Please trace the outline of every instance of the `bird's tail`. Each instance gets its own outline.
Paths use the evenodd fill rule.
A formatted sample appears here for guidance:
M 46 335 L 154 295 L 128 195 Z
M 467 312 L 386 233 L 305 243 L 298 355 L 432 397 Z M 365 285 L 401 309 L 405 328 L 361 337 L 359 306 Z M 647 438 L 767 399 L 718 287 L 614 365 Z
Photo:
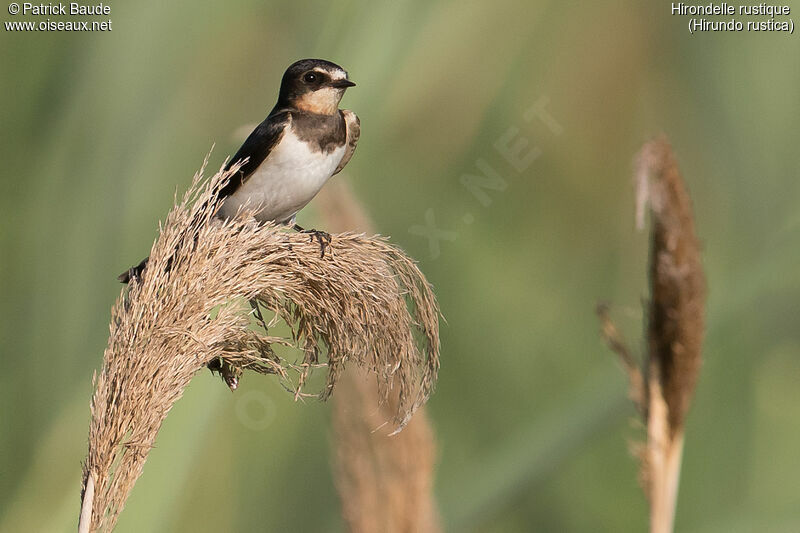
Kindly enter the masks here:
M 148 263 L 149 256 L 141 261 L 138 265 L 132 267 L 118 276 L 118 280 L 122 283 L 127 284 L 134 279 L 141 279 L 143 273 Z

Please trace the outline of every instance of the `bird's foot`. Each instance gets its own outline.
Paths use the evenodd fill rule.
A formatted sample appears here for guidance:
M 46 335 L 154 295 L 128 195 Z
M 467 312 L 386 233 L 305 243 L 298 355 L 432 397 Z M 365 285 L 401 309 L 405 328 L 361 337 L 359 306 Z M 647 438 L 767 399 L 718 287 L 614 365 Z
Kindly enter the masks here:
M 220 358 L 216 358 L 207 364 L 207 368 L 213 373 L 219 373 L 228 387 L 229 387 L 231 391 L 235 391 L 238 387 L 242 371 Z
M 319 244 L 321 253 L 320 258 L 324 258 L 325 254 L 326 248 L 329 247 L 332 241 L 332 238 L 330 234 L 324 231 L 317 230 L 312 229 L 304 232 L 311 234 L 310 241 L 311 243 L 316 239 Z
M 321 254 L 321 258 L 325 257 L 326 248 L 330 246 L 332 239 L 331 235 L 327 232 L 314 229 L 307 230 L 294 223 L 293 228 L 297 231 L 302 233 L 311 234 L 310 243 L 315 240 L 319 243 Z

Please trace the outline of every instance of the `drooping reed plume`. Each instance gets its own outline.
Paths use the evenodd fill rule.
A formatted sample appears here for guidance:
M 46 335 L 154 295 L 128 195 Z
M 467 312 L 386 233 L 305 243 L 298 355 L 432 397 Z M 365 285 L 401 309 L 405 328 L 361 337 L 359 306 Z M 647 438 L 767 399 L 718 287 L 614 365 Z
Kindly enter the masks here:
M 630 377 L 631 395 L 647 426 L 647 441 L 641 452 L 641 479 L 650 504 L 652 533 L 667 533 L 673 530 L 686 418 L 700 368 L 704 325 L 706 286 L 690 199 L 669 144 L 663 137 L 645 144 L 637 160 L 637 225 L 643 227 L 645 206 L 649 205 L 651 214 L 650 287 L 644 364 L 641 369 L 611 321 L 605 305 L 598 308 L 603 326 L 603 333 L 611 348 L 618 354 Z
M 376 408 L 381 396 L 374 380 L 362 369 L 352 367 L 345 372 L 338 386 L 333 408 L 335 480 L 341 503 L 343 517 L 348 531 L 352 533 L 369 533 L 379 531 L 389 533 L 413 532 L 420 533 L 436 533 L 441 531 L 433 490 L 436 447 L 432 428 L 424 406 L 420 408 L 404 430 L 396 435 L 391 435 L 393 428 L 384 426 L 383 422 L 397 406 L 397 394 Z M 327 185 L 316 201 L 326 227 L 334 231 L 374 231 L 368 216 L 345 182 L 340 179 Z
M 109 340 L 92 400 L 88 455 L 83 470 L 81 531 L 112 530 L 155 440 L 161 424 L 194 375 L 209 364 L 224 370 L 230 385 L 245 370 L 275 375 L 299 397 L 312 370 L 324 366 L 328 376 L 319 397 L 330 396 L 346 364 L 355 363 L 375 376 L 380 401 L 397 398 L 389 423 L 401 429 L 430 394 L 439 368 L 438 309 L 433 291 L 413 261 L 384 238 L 345 233 L 335 235 L 322 258 L 317 240 L 270 225 L 260 225 L 247 215 L 223 223 L 213 216 L 219 206 L 218 192 L 237 168 L 204 180 L 198 172 L 188 193 L 172 208 L 153 246 L 146 272 L 118 299 L 112 311 Z M 299 352 L 298 361 L 289 361 L 271 348 L 277 345 L 294 346 Z M 273 322 L 284 321 L 291 329 L 290 337 L 271 336 Z M 263 313 L 272 313 L 269 325 Z M 254 327 L 255 315 L 261 327 Z

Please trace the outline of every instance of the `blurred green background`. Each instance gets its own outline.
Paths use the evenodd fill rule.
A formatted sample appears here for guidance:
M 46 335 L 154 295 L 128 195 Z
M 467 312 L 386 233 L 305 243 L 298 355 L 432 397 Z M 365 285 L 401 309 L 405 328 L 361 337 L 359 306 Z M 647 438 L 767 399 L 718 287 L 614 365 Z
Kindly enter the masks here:
M 611 301 L 616 319 L 633 345 L 640 344 L 647 258 L 646 234 L 634 231 L 632 160 L 643 141 L 662 131 L 670 137 L 693 197 L 710 287 L 705 361 L 689 422 L 677 517 L 678 532 L 800 531 L 800 245 L 800 130 L 800 37 L 783 33 L 688 34 L 686 17 L 670 16 L 669 3 L 638 1 L 600 2 L 459 1 L 159 2 L 112 3 L 111 33 L 0 33 L 2 220 L 0 336 L 0 531 L 73 531 L 77 522 L 81 462 L 86 450 L 92 373 L 101 366 L 110 308 L 121 288 L 114 277 L 146 254 L 177 191 L 183 193 L 213 142 L 212 169 L 235 151 L 250 126 L 261 121 L 273 104 L 285 66 L 301 57 L 323 57 L 344 65 L 358 84 L 342 101 L 363 120 L 360 147 L 341 178 L 349 181 L 383 233 L 415 257 L 435 287 L 445 316 L 441 379 L 429 406 L 438 439 L 437 499 L 448 531 L 644 531 L 648 513 L 627 443 L 640 437 L 622 369 L 601 342 L 593 310 L 597 300 Z M 211 373 L 201 372 L 170 414 L 119 522 L 118 531 L 339 531 L 343 528 L 330 467 L 330 406 L 319 402 L 295 403 L 276 381 L 249 375 L 233 396 Z M 459 180 L 477 172 L 484 160 L 506 183 L 483 204 Z M 494 146 L 506 136 L 526 139 L 541 154 L 520 172 Z M 427 213 L 447 235 L 437 252 L 420 233 Z M 319 225 L 313 203 L 300 216 L 301 225 Z M 2 20 L 42 20 L 8 14 L 4 4 Z M 526 113 L 537 103 L 550 120 Z

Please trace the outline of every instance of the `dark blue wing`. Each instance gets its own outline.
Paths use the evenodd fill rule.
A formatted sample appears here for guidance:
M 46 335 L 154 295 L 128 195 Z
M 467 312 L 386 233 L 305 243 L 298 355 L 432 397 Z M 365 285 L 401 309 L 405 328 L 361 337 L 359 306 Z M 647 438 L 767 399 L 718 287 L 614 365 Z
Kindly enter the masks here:
M 237 175 L 231 177 L 230 181 L 220 192 L 219 198 L 224 198 L 234 193 L 265 159 L 280 140 L 290 119 L 289 111 L 282 111 L 268 116 L 249 136 L 226 166 L 226 171 L 235 163 L 247 159 L 246 163 L 241 167 Z
M 270 114 L 250 135 L 231 160 L 226 166 L 227 171 L 234 163 L 246 159 L 247 161 L 220 192 L 218 197 L 222 199 L 234 193 L 238 188 L 268 156 L 271 151 L 280 140 L 290 119 L 289 111 L 282 111 Z M 123 283 L 128 283 L 134 279 L 141 278 L 147 266 L 148 258 L 146 258 L 140 263 L 122 274 L 117 278 Z

